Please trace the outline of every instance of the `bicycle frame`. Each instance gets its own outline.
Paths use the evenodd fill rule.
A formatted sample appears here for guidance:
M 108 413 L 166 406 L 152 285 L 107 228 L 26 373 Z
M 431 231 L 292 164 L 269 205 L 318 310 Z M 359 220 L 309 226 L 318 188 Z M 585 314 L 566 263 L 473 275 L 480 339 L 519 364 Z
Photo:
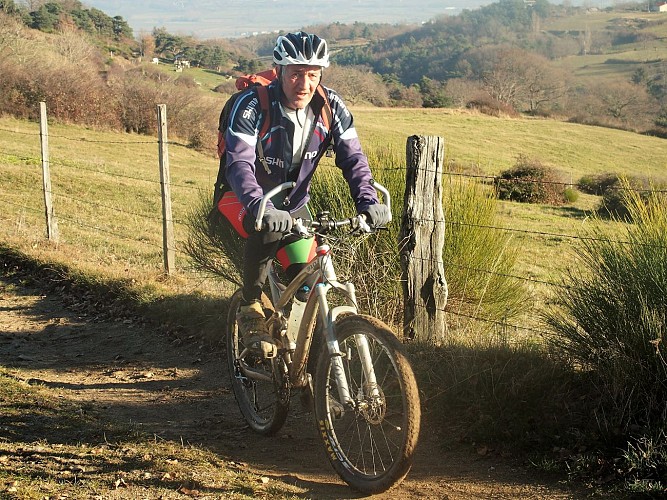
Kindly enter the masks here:
M 334 323 L 341 314 L 358 314 L 355 289 L 352 283 L 341 283 L 337 278 L 332 262 L 331 249 L 326 243 L 319 242 L 316 251 L 316 255 L 295 278 L 274 300 L 276 315 L 282 314 L 282 310 L 290 303 L 294 295 L 304 283 L 316 282 L 309 296 L 299 329 L 296 341 L 296 349 L 291 361 L 289 374 L 291 384 L 296 387 L 302 387 L 308 383 L 305 373 L 306 363 L 312 340 L 312 336 L 317 310 L 324 326 L 325 339 L 329 355 L 334 357 L 334 369 L 339 383 L 339 387 L 343 389 L 340 394 L 341 400 L 346 402 L 351 401 L 341 361 L 343 355 L 340 351 L 334 328 Z M 327 298 L 328 293 L 334 289 L 340 291 L 345 298 L 346 305 L 330 307 Z M 277 276 L 274 269 L 269 278 L 273 284 Z M 280 290 L 279 286 L 272 286 L 272 293 L 274 288 Z M 368 366 L 373 366 L 369 360 Z
M 375 231 L 366 215 L 360 214 L 347 218 L 337 219 L 322 211 L 310 220 L 293 218 L 290 239 L 308 238 L 298 244 L 315 251 L 289 284 L 276 261 L 270 261 L 268 273 L 269 297 L 262 295 L 267 329 L 277 347 L 268 355 L 258 355 L 256 346 L 246 346 L 238 318 L 243 302 L 242 289 L 236 291 L 231 300 L 225 329 L 227 363 L 231 385 L 243 417 L 252 430 L 267 436 L 275 435 L 288 419 L 293 390 L 298 390 L 302 406 L 312 411 L 319 436 L 334 471 L 351 487 L 365 494 L 381 493 L 402 481 L 410 470 L 418 438 L 421 412 L 416 379 L 405 350 L 391 328 L 380 319 L 360 313 L 354 284 L 338 278 L 334 264 L 332 248 L 337 248 L 334 232 L 346 227 L 354 235 Z M 281 190 L 291 188 L 293 183 L 286 183 L 263 195 L 257 214 L 255 227 L 259 232 L 268 200 Z M 375 185 L 389 208 L 389 195 L 381 185 Z
M 342 360 L 347 354 L 341 352 L 334 327 L 337 318 L 343 314 L 358 314 L 356 295 L 354 284 L 350 282 L 343 283 L 338 280 L 332 261 L 331 248 L 326 242 L 326 236 L 316 233 L 316 255 L 287 286 L 282 284 L 272 262 L 269 273 L 269 282 L 274 309 L 274 313 L 268 321 L 270 329 L 281 331 L 284 324 L 284 311 L 296 293 L 304 284 L 315 283 L 309 295 L 296 340 L 296 348 L 291 356 L 289 350 L 285 349 L 290 382 L 293 387 L 305 387 L 309 382 L 306 373 L 306 364 L 312 341 L 312 336 L 317 317 L 317 308 L 323 325 L 328 354 L 332 359 L 333 374 L 336 379 L 340 401 L 349 407 L 354 406 L 354 399 L 351 394 Z M 364 389 L 368 390 L 370 396 L 378 396 L 377 383 L 366 336 L 356 334 L 355 338 L 366 382 Z M 283 183 L 267 193 L 262 201 L 258 214 L 263 214 L 268 200 L 278 192 L 292 187 L 294 183 Z M 332 290 L 339 291 L 345 298 L 346 305 L 330 307 L 327 296 Z M 389 206 L 389 193 L 384 187 L 376 183 L 375 187 L 383 194 L 385 203 Z M 249 370 L 245 375 L 251 378 L 261 375 Z M 261 217 L 258 216 L 257 230 L 261 230 Z
M 332 359 L 333 370 L 337 383 L 340 401 L 351 406 L 353 402 L 342 361 L 346 354 L 341 352 L 334 327 L 337 318 L 342 314 L 358 314 L 357 300 L 353 282 L 341 283 L 336 275 L 332 260 L 331 248 L 326 242 L 326 236 L 315 234 L 317 245 L 315 256 L 288 285 L 282 285 L 272 262 L 269 273 L 269 283 L 275 312 L 269 320 L 270 327 L 283 326 L 283 312 L 298 290 L 305 284 L 315 284 L 309 295 L 299 329 L 294 352 L 286 359 L 289 370 L 290 383 L 294 387 L 303 387 L 308 384 L 305 368 L 310 349 L 314 327 L 317 318 L 316 313 L 318 308 L 325 333 L 327 349 Z M 377 396 L 377 383 L 367 340 L 364 335 L 357 335 L 356 340 L 366 382 L 372 396 Z M 259 214 L 263 214 L 269 199 L 284 190 L 295 186 L 290 182 L 286 182 L 267 192 L 259 206 L 256 229 L 261 231 L 261 218 Z M 345 298 L 346 305 L 330 307 L 326 296 L 333 290 L 338 290 Z M 389 192 L 376 182 L 374 186 L 384 197 L 385 205 L 390 206 Z M 252 370 L 245 374 L 250 378 L 256 375 Z

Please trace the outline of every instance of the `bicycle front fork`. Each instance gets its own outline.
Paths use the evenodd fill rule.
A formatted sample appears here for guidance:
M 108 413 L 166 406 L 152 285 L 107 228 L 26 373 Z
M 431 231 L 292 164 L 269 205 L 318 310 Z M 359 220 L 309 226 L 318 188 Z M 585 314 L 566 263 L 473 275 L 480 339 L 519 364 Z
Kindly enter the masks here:
M 328 353 L 331 359 L 332 374 L 336 382 L 339 399 L 345 406 L 354 408 L 359 400 L 366 396 L 376 397 L 379 393 L 368 340 L 364 334 L 355 335 L 357 351 L 361 364 L 364 378 L 361 382 L 359 389 L 363 391 L 368 391 L 368 394 L 358 394 L 356 398 L 351 393 L 343 362 L 344 358 L 351 359 L 352 352 L 341 352 L 334 326 L 337 318 L 342 314 L 358 314 L 354 285 L 350 283 L 343 284 L 338 282 L 334 282 L 329 284 L 321 283 L 316 286 L 315 290 L 319 304 L 321 316 L 325 325 L 326 341 Z M 333 288 L 340 289 L 347 298 L 349 304 L 330 308 L 326 299 L 326 294 Z

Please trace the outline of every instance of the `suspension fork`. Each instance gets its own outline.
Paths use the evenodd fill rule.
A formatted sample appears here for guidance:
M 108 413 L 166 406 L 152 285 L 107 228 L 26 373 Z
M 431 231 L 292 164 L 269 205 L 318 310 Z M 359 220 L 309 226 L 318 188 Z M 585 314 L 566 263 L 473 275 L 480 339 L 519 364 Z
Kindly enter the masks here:
M 342 358 L 348 353 L 341 353 L 334 326 L 338 316 L 344 313 L 358 314 L 355 289 L 352 283 L 340 283 L 336 278 L 332 263 L 330 254 L 323 252 L 320 256 L 321 271 L 325 280 L 317 285 L 314 291 L 319 304 L 321 315 L 325 328 L 327 347 L 331 361 L 333 376 L 336 381 L 340 401 L 349 406 L 354 406 L 354 395 L 350 394 L 350 389 Z M 357 334 L 355 338 L 365 380 L 372 396 L 378 396 L 377 382 L 373 366 L 368 340 L 365 335 Z M 326 296 L 330 290 L 334 288 L 342 292 L 349 304 L 330 308 Z M 366 387 L 362 383 L 362 390 Z

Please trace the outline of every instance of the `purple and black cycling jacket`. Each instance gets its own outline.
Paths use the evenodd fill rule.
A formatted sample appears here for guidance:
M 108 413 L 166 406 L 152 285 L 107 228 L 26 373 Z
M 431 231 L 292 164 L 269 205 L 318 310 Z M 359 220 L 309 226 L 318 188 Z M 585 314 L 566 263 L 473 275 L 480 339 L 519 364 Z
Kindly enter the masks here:
M 278 202 L 276 208 L 293 212 L 308 203 L 310 182 L 320 160 L 332 142 L 336 164 L 341 170 L 347 182 L 358 213 L 363 212 L 368 206 L 378 203 L 376 192 L 371 183 L 372 177 L 367 158 L 363 152 L 354 125 L 352 115 L 336 92 L 323 86 L 315 93 L 310 105 L 316 118 L 315 129 L 304 150 L 302 163 L 298 172 L 289 172 L 292 160 L 294 124 L 280 112 L 280 90 L 278 80 L 268 85 L 270 125 L 265 137 L 257 138 L 263 122 L 261 106 L 256 91 L 249 89 L 237 99 L 231 113 L 225 137 L 226 145 L 226 178 L 229 185 L 243 205 L 255 216 L 264 193 L 286 181 L 295 181 L 297 185 L 287 194 L 288 204 Z M 323 115 L 324 98 L 319 91 L 327 93 L 332 113 L 332 122 L 328 130 Z M 266 164 L 262 163 L 256 155 L 257 140 L 261 140 Z M 270 202 L 267 207 L 274 206 Z

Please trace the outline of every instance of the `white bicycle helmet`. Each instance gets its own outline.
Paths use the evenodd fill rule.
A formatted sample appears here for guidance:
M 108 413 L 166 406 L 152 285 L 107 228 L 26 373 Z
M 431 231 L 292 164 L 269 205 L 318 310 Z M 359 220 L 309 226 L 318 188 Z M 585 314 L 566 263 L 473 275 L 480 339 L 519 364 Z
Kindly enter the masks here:
M 329 67 L 329 55 L 326 41 L 315 35 L 300 31 L 279 36 L 276 42 L 273 54 L 273 60 L 275 64 L 282 66 L 297 64 L 320 66 L 323 68 Z

